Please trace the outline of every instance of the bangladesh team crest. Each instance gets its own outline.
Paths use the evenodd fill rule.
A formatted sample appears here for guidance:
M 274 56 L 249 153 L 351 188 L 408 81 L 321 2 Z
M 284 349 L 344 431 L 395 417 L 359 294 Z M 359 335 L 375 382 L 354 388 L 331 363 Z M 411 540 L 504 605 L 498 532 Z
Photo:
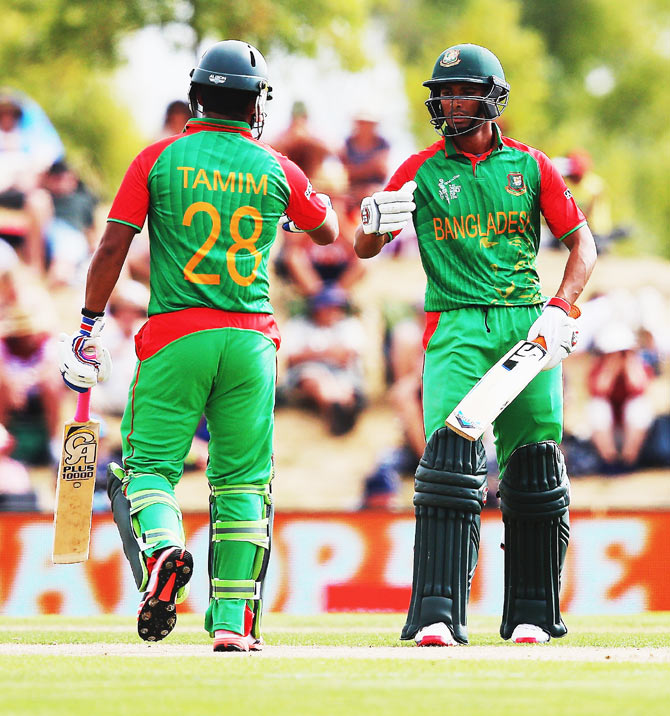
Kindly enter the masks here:
M 450 67 L 456 65 L 460 62 L 460 49 L 456 48 L 453 48 L 446 51 L 443 55 L 440 61 L 440 65 L 444 67 Z
M 527 190 L 524 179 L 523 174 L 516 172 L 508 173 L 507 178 L 507 185 L 504 189 L 509 193 L 516 196 L 524 194 Z

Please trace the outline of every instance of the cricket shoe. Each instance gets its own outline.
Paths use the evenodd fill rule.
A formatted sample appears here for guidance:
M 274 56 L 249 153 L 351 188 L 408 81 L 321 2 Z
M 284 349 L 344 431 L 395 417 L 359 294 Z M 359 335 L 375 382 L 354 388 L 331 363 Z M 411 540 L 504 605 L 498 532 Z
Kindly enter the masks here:
M 237 633 L 225 630 L 215 630 L 213 649 L 216 652 L 230 651 L 231 652 L 239 652 L 260 651 L 264 644 L 262 639 L 258 639 L 249 634 L 244 636 Z
M 164 549 L 157 558 L 152 570 L 147 589 L 139 606 L 138 613 L 138 634 L 144 641 L 159 641 L 166 637 L 173 629 L 177 621 L 176 602 L 178 593 L 189 581 L 192 575 L 193 561 L 191 554 L 183 548 L 177 547 Z
M 512 634 L 511 639 L 513 643 L 548 643 L 550 640 L 550 635 L 545 630 L 538 626 L 531 624 L 518 624 L 515 628 Z
M 424 627 L 417 632 L 415 639 L 417 646 L 425 647 L 430 646 L 456 646 L 457 643 L 449 627 L 444 622 L 439 622 Z

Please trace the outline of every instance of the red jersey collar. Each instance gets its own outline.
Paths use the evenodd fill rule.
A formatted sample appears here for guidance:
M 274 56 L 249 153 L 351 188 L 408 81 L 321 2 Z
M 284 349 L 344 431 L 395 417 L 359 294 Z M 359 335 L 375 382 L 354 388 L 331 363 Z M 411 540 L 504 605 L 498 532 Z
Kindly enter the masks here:
M 188 120 L 184 129 L 184 133 L 193 133 L 199 131 L 218 131 L 239 133 L 245 136 L 252 137 L 250 125 L 245 122 L 217 118 L 204 117 L 200 118 L 193 118 Z

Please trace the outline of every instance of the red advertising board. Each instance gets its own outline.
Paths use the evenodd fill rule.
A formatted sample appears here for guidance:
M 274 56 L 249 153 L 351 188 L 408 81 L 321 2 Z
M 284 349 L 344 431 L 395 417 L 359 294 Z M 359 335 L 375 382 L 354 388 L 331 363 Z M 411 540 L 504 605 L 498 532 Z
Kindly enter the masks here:
M 411 582 L 414 523 L 412 513 L 361 512 L 357 513 L 281 513 L 275 516 L 271 563 L 266 582 L 265 601 L 268 610 L 297 614 L 316 614 L 329 611 L 404 611 L 408 606 Z M 49 515 L 0 513 L 0 538 L 4 555 L 0 567 L 0 615 L 19 616 L 53 613 L 80 615 L 107 613 L 134 615 L 138 597 L 113 521 L 108 513 L 94 514 L 89 561 L 74 565 L 51 564 L 52 520 Z M 670 609 L 670 512 L 621 512 L 602 514 L 576 512 L 571 515 L 571 542 L 564 573 L 562 600 L 564 611 L 579 614 L 617 614 Z M 471 593 L 471 613 L 498 615 L 502 611 L 503 555 L 499 546 L 502 529 L 499 511 L 491 510 L 483 513 L 480 558 Z M 184 520 L 187 542 L 196 559 L 191 594 L 184 606 L 187 611 L 203 613 L 208 601 L 207 559 L 209 532 L 207 514 L 185 514 Z

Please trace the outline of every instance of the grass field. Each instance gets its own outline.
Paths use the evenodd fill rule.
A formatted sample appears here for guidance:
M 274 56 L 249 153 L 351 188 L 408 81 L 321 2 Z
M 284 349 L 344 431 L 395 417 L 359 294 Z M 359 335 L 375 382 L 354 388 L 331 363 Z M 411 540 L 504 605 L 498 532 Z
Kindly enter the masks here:
M 419 649 L 397 639 L 403 615 L 334 614 L 316 617 L 295 617 L 272 613 L 265 618 L 266 649 L 257 654 L 215 654 L 197 616 L 183 615 L 172 635 L 159 644 L 145 644 L 137 638 L 133 621 L 110 616 L 84 620 L 56 616 L 25 619 L 0 618 L 0 714 L 98 715 L 267 714 L 410 714 L 416 712 L 504 715 L 529 713 L 582 715 L 603 714 L 665 714 L 670 700 L 670 613 L 659 613 L 630 617 L 569 617 L 569 636 L 546 645 L 510 645 L 497 637 L 498 621 L 490 618 L 471 618 L 470 646 L 445 649 Z

